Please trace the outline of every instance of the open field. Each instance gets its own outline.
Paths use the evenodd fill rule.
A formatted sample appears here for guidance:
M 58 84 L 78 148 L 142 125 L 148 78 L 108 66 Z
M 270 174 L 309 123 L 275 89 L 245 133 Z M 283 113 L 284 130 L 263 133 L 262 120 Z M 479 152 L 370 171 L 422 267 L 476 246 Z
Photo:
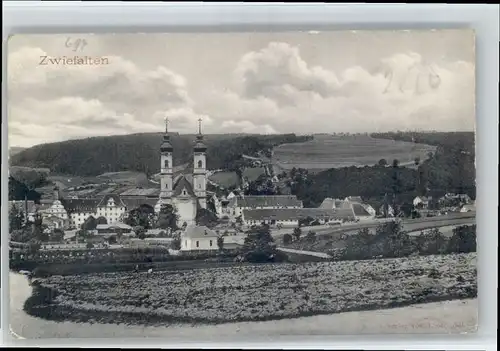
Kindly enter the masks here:
M 243 172 L 243 177 L 247 177 L 249 181 L 253 181 L 257 179 L 260 175 L 265 174 L 265 169 L 260 167 L 257 167 L 253 168 L 245 168 Z
M 29 314 L 47 318 L 50 310 L 50 319 L 86 322 L 162 325 L 185 323 L 218 324 L 216 323 L 281 319 L 358 310 L 368 310 L 402 306 L 411 304 L 477 297 L 476 254 L 459 254 L 379 260 L 298 264 L 269 264 L 192 270 L 188 271 L 141 273 L 110 273 L 86 275 L 84 280 L 79 276 L 52 276 L 42 282 L 45 298 L 55 292 L 55 298 L 47 305 L 40 307 L 35 302 L 41 297 L 36 295 L 27 304 Z
M 98 184 L 106 182 L 103 178 L 93 177 L 85 177 L 69 175 L 52 174 L 48 176 L 48 180 L 53 182 L 58 185 L 62 189 L 72 187 L 81 186 L 88 183 Z
M 210 180 L 219 185 L 223 187 L 227 187 L 234 186 L 238 184 L 238 177 L 236 173 L 235 172 L 225 171 L 220 171 L 222 172 L 217 172 L 210 176 Z
M 304 168 L 314 171 L 318 171 L 333 168 L 356 166 L 374 165 L 381 159 L 386 159 L 390 165 L 393 159 L 398 159 L 402 165 L 411 164 L 417 156 L 422 160 L 427 159 L 427 153 L 431 151 L 434 152 L 436 147 L 428 145 L 383 139 L 375 139 L 368 136 L 349 136 L 315 135 L 313 140 L 302 143 L 288 144 L 284 144 L 274 148 L 273 161 L 276 167 L 284 170 L 288 170 L 294 167 L 299 168 Z
M 238 178 L 235 172 L 227 171 L 223 171 L 221 172 L 217 172 L 213 174 L 210 178 L 212 181 L 224 187 L 234 186 L 238 185 Z M 243 173 L 243 177 L 247 177 L 249 181 L 253 181 L 257 179 L 261 174 L 265 174 L 264 168 L 257 167 L 253 168 L 249 167 L 244 169 Z
M 148 180 L 145 174 L 140 172 L 126 171 L 121 172 L 110 172 L 99 175 L 98 178 L 106 181 L 113 182 L 119 184 L 137 184 L 141 186 L 148 186 Z
M 63 190 L 69 188 L 79 187 L 88 184 L 103 184 L 114 183 L 122 185 L 149 187 L 157 187 L 157 185 L 148 181 L 146 176 L 144 173 L 129 171 L 125 171 L 121 172 L 113 172 L 105 173 L 95 177 L 91 176 L 79 176 L 55 174 L 49 175 L 47 179 L 57 185 Z M 87 192 L 92 193 L 95 191 L 90 189 Z M 104 190 L 100 188 L 97 192 L 101 192 Z
M 9 272 L 10 295 L 9 293 L 10 306 L 9 322 L 11 332 L 18 338 L 68 338 L 145 337 L 168 337 L 171 342 L 188 343 L 197 342 L 206 346 L 206 342 L 243 342 L 243 339 L 255 342 L 264 342 L 270 338 L 276 341 L 284 337 L 290 342 L 292 337 L 299 341 L 308 335 L 322 335 L 324 341 L 326 336 L 339 335 L 422 333 L 430 334 L 469 333 L 477 331 L 478 311 L 477 298 L 420 304 L 397 308 L 343 313 L 259 322 L 244 322 L 213 325 L 201 325 L 151 326 L 115 324 L 62 322 L 51 321 L 30 316 L 22 310 L 26 300 L 31 294 L 31 289 L 25 276 Z

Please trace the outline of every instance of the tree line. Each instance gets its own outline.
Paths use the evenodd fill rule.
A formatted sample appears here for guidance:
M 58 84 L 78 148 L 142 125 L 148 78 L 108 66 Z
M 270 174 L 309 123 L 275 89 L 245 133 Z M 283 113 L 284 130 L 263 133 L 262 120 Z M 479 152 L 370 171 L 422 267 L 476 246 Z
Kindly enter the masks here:
M 12 156 L 10 165 L 37 168 L 49 168 L 52 173 L 85 176 L 94 176 L 109 172 L 130 171 L 145 172 L 148 176 L 160 171 L 159 148 L 162 142 L 163 134 L 159 133 L 144 133 L 121 136 L 94 137 L 90 138 L 38 145 L 22 151 Z M 269 157 L 273 147 L 284 143 L 303 142 L 311 139 L 311 136 L 298 136 L 294 134 L 272 135 L 206 135 L 205 140 L 207 147 L 207 166 L 211 169 L 235 169 L 243 154 L 258 156 L 263 153 Z M 192 148 L 195 136 L 171 133 L 171 143 L 173 147 L 174 166 L 192 162 Z
M 413 133 L 409 134 L 399 133 L 374 134 L 371 136 L 390 138 L 397 140 L 411 141 L 412 136 L 416 142 L 437 145 L 436 152 L 423 161 L 416 160 L 417 169 L 401 167 L 398 160 L 381 160 L 376 166 L 336 168 L 310 175 L 307 169 L 293 169 L 282 178 L 287 178 L 291 192 L 304 202 L 304 207 L 318 207 L 326 197 L 341 198 L 349 196 L 360 196 L 364 199 L 370 199 L 379 205 L 383 204 L 387 195 L 391 205 L 408 203 L 416 196 L 430 196 L 437 198 L 447 193 L 464 193 L 475 199 L 476 191 L 475 182 L 474 133 Z

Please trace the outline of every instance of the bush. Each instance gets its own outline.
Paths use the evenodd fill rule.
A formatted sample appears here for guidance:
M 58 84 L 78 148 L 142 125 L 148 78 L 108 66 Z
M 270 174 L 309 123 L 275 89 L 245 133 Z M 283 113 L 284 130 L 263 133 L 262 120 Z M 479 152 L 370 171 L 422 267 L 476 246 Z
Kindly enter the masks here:
M 50 276 L 50 274 L 48 270 L 42 267 L 38 267 L 34 269 L 32 274 L 34 278 L 46 278 Z
M 438 228 L 434 228 L 426 232 L 422 232 L 416 239 L 416 243 L 417 249 L 420 255 L 427 255 L 442 254 L 447 252 L 448 241 L 444 235 L 440 232 Z
M 369 229 L 362 229 L 356 234 L 348 236 L 346 241 L 346 245 L 343 251 L 335 251 L 335 257 L 338 259 L 351 260 L 366 259 L 371 258 L 375 255 L 372 251 L 372 244 L 374 241 L 374 235 L 370 234 Z
M 288 245 L 292 243 L 293 239 L 291 235 L 289 234 L 285 234 L 283 237 L 283 243 L 284 245 Z
M 286 262 L 288 261 L 288 257 L 285 253 L 278 251 L 271 252 L 261 251 L 252 251 L 248 252 L 243 255 L 243 259 L 245 262 L 254 263 Z
M 293 233 L 293 237 L 294 237 L 296 241 L 300 240 L 300 239 L 302 232 L 301 228 L 297 227 L 298 228 L 294 228 Z
M 180 238 L 175 238 L 171 241 L 170 246 L 170 248 L 173 250 L 180 250 L 181 248 L 181 242 Z
M 402 227 L 399 221 L 391 221 L 380 225 L 373 236 L 368 229 L 362 229 L 357 234 L 348 236 L 345 249 L 341 252 L 337 252 L 336 255 L 339 259 L 350 260 L 359 260 L 375 258 L 392 258 L 408 256 L 416 251 L 415 245 L 408 234 L 402 231 Z
M 476 252 L 477 241 L 476 234 L 476 225 L 468 226 L 465 225 L 454 228 L 453 233 L 448 245 L 448 252 L 453 253 L 461 253 Z
M 402 230 L 402 224 L 398 221 L 392 221 L 390 222 L 384 223 L 377 228 L 376 233 L 376 238 L 377 248 L 381 250 L 377 254 L 383 257 L 402 257 L 407 256 L 416 251 L 415 245 L 408 234 Z
M 34 254 L 38 253 L 41 247 L 41 246 L 40 242 L 37 242 L 33 241 L 29 243 L 28 251 L 30 254 Z
M 309 231 L 306 236 L 306 240 L 310 242 L 315 242 L 316 238 L 316 233 L 312 231 Z
M 60 242 L 64 240 L 64 233 L 61 229 L 57 228 L 56 228 L 50 236 L 50 239 L 51 241 Z

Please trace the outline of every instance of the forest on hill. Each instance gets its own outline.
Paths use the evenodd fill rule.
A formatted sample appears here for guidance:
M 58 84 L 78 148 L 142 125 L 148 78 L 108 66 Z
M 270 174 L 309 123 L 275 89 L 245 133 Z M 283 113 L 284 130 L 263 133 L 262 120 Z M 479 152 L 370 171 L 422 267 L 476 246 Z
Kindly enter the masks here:
M 130 135 L 98 137 L 38 145 L 22 151 L 12 156 L 10 165 L 38 168 L 49 168 L 52 173 L 85 176 L 94 176 L 109 172 L 132 171 L 144 172 L 149 175 L 154 174 L 160 171 L 159 150 L 163 137 L 163 133 L 144 133 Z M 207 164 L 209 169 L 232 169 L 244 153 L 255 157 L 260 153 L 270 153 L 273 147 L 284 143 L 303 142 L 309 140 L 311 136 L 298 136 L 294 134 L 268 135 L 219 134 L 221 135 L 205 135 L 205 142 L 207 146 Z M 174 148 L 174 166 L 190 162 L 192 157 L 192 146 L 196 135 L 180 135 L 176 133 L 171 135 L 171 142 Z
M 13 155 L 17 154 L 25 149 L 26 148 L 20 147 L 10 147 L 9 150 L 9 156 L 13 156 Z
M 372 199 L 374 203 L 380 204 L 386 194 L 397 196 L 400 202 L 409 202 L 416 195 L 427 195 L 436 198 L 449 192 L 458 193 L 466 193 L 474 199 L 476 194 L 475 177 L 474 132 L 412 133 L 401 132 L 399 133 L 385 133 L 371 134 L 375 138 L 384 138 L 405 141 L 410 141 L 437 146 L 436 152 L 423 162 L 416 160 L 419 168 L 413 169 L 398 166 L 398 162 L 391 160 L 384 160 L 378 165 L 371 167 L 354 167 L 331 169 L 315 174 L 308 174 L 307 170 L 294 170 L 292 177 L 292 193 L 298 196 L 307 207 L 318 207 L 325 197 L 342 198 L 349 196 L 361 196 L 365 199 Z

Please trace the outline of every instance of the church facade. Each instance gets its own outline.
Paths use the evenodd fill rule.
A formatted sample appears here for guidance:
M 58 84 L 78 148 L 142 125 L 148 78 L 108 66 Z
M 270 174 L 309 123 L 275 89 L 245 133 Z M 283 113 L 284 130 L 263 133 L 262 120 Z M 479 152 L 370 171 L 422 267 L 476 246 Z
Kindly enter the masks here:
M 168 121 L 167 119 L 165 134 L 160 149 L 161 174 L 160 177 L 160 198 L 155 208 L 155 212 L 159 212 L 163 204 L 170 204 L 177 210 L 178 220 L 178 226 L 189 225 L 195 225 L 196 215 L 199 208 L 206 208 L 207 204 L 207 194 L 206 190 L 207 184 L 206 155 L 207 148 L 204 142 L 204 138 L 201 129 L 201 120 L 199 120 L 199 131 L 193 146 L 193 172 L 191 177 L 185 174 L 174 177 L 173 166 L 173 149 L 168 132 Z

